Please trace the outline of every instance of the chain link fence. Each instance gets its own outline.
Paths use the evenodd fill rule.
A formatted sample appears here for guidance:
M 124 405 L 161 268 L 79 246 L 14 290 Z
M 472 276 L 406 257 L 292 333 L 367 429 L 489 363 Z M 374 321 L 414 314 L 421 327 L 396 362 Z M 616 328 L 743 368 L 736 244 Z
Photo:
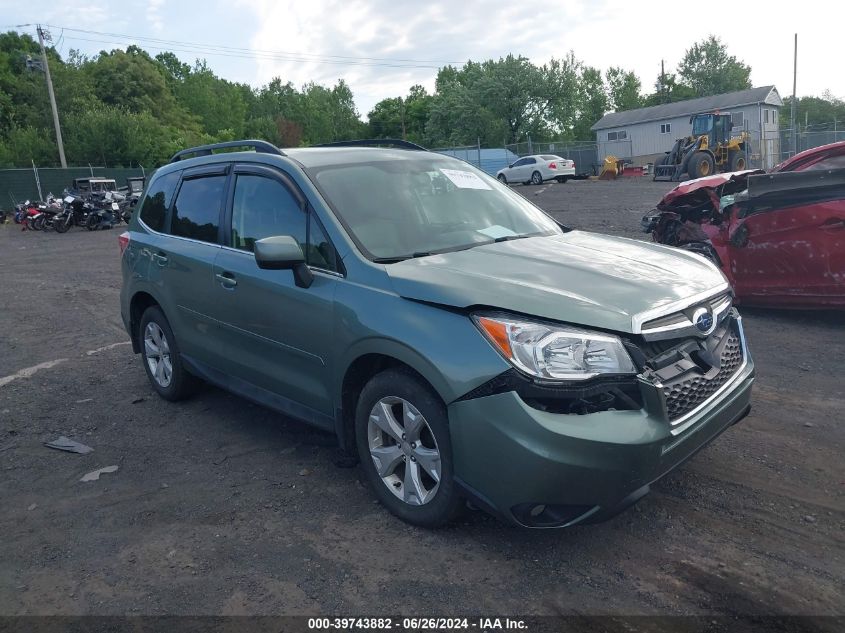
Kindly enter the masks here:
M 845 122 L 836 122 L 824 123 L 796 129 L 794 136 L 792 129 L 784 129 L 779 131 L 779 162 L 805 150 L 836 142 L 845 141 Z
M 546 154 L 559 156 L 574 161 L 577 175 L 585 176 L 598 174 L 600 169 L 597 144 L 593 142 L 553 141 L 534 142 L 529 140 L 507 145 L 506 149 L 519 157 L 529 155 Z
M 0 207 L 9 210 L 18 202 L 26 200 L 42 200 L 50 193 L 59 196 L 64 189 L 71 186 L 74 178 L 97 177 L 114 179 L 119 187 L 125 185 L 127 177 L 150 175 L 143 167 L 131 168 L 86 167 L 56 168 L 0 169 Z
M 791 128 L 782 129 L 773 131 L 749 131 L 748 165 L 752 168 L 770 169 L 798 153 L 824 145 L 845 140 L 845 125 L 839 121 L 825 124 L 817 124 L 796 129 L 794 134 Z
M 436 148 L 431 151 L 454 157 L 467 162 L 493 176 L 500 170 L 511 164 L 520 157 L 505 148 L 486 148 L 477 143 L 476 145 L 450 147 L 446 148 Z
M 540 142 L 526 141 L 495 148 L 484 147 L 479 144 L 438 148 L 430 150 L 463 160 L 481 169 L 491 175 L 508 166 L 523 156 L 541 154 L 555 155 L 575 161 L 577 174 L 582 176 L 597 175 L 599 168 L 596 142 L 576 142 L 546 141 Z

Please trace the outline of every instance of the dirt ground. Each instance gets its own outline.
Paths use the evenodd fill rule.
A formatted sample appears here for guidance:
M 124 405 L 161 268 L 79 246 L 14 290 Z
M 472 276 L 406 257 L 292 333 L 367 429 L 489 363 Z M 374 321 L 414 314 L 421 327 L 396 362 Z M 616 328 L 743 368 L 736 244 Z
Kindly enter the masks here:
M 0 232 L 0 614 L 402 614 L 406 615 L 499 614 L 845 614 L 845 462 L 845 392 L 845 314 L 744 310 L 749 342 L 759 370 L 752 415 L 655 487 L 640 503 L 608 523 L 559 531 L 530 531 L 508 527 L 477 511 L 467 511 L 455 525 L 435 532 L 408 527 L 374 502 L 357 469 L 337 468 L 332 438 L 219 390 L 208 388 L 190 401 L 171 405 L 155 396 L 120 324 L 117 231 L 94 233 L 73 229 L 66 235 L 30 233 L 8 224 Z M 570 226 L 641 239 L 639 220 L 671 185 L 644 181 L 580 182 L 516 188 Z M 94 447 L 94 453 L 78 455 L 48 449 L 41 444 L 62 434 Z M 114 464 L 119 469 L 87 484 L 78 480 L 89 471 Z

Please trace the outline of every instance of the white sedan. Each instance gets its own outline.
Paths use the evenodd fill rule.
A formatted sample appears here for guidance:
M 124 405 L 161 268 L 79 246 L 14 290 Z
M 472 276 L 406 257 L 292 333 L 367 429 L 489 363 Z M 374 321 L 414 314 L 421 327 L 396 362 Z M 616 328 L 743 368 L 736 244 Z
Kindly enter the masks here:
M 547 155 L 535 155 L 523 157 L 507 167 L 497 172 L 497 177 L 500 182 L 506 183 L 517 183 L 541 185 L 545 180 L 556 180 L 561 183 L 575 175 L 575 162 L 555 155 L 545 154 Z

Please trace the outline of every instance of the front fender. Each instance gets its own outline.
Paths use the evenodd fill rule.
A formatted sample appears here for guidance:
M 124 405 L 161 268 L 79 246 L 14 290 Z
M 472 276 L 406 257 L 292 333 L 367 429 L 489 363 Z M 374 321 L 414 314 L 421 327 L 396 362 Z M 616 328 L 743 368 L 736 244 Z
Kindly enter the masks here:
M 477 329 L 468 315 L 461 312 L 402 298 L 393 293 L 343 285 L 338 288 L 336 299 L 336 340 L 342 352 L 336 358 L 334 377 L 333 398 L 338 407 L 342 401 L 342 388 L 345 375 L 355 360 L 367 354 L 379 354 L 393 358 L 411 367 L 428 381 L 444 402 L 448 404 L 510 368 L 509 364 L 499 355 Z

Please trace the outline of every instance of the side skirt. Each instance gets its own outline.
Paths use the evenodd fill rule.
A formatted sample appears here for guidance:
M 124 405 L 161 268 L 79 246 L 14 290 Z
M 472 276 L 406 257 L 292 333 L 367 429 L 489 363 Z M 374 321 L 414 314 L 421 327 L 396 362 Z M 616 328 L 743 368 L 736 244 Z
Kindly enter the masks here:
M 183 354 L 182 359 L 189 372 L 210 383 L 244 398 L 288 416 L 297 419 L 336 435 L 336 425 L 333 417 L 272 392 L 249 382 L 222 372 L 208 365 Z

